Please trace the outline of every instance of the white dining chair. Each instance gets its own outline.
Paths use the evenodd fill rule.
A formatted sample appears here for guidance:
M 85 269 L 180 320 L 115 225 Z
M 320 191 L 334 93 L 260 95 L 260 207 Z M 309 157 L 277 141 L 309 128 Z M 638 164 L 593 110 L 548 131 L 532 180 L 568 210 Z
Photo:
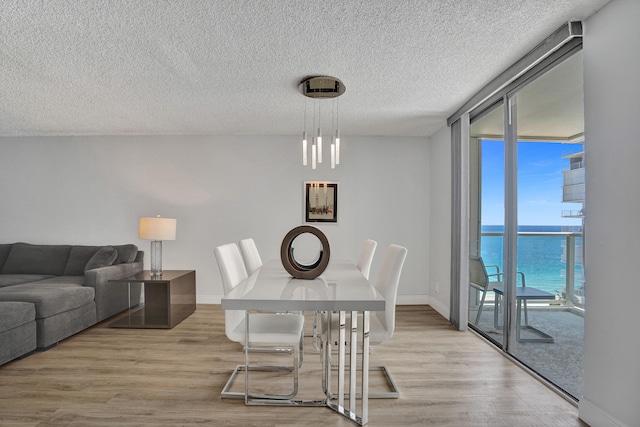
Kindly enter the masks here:
M 386 251 L 373 287 L 385 298 L 385 312 L 372 312 L 370 316 L 369 341 L 370 346 L 378 345 L 390 339 L 395 331 L 395 317 L 397 293 L 401 274 L 408 250 L 404 247 L 392 244 Z M 399 391 L 386 366 L 370 366 L 370 370 L 382 371 L 391 390 L 387 392 L 375 392 L 369 393 L 369 398 L 399 398 Z M 331 334 L 329 341 L 338 346 L 337 338 L 339 329 L 339 318 L 338 313 L 332 313 L 329 332 L 322 330 L 327 322 L 326 313 L 321 320 L 321 333 L 327 332 Z M 351 323 L 350 315 L 346 315 L 346 325 Z M 362 316 L 361 313 L 358 317 L 358 322 L 362 325 Z M 346 344 L 349 345 L 350 335 L 347 333 Z M 358 342 L 362 342 L 362 337 L 359 332 Z M 359 325 L 358 332 L 363 329 Z
M 262 266 L 262 261 L 254 240 L 251 238 L 239 240 L 238 244 L 244 260 L 244 264 L 248 274 L 249 275 L 253 274 L 256 271 Z
M 369 279 L 370 269 L 377 245 L 376 241 L 371 239 L 367 239 L 364 243 L 359 256 L 358 260 L 356 264 L 357 267 L 367 279 Z
M 368 281 L 371 266 L 377 245 L 376 241 L 368 238 L 364 243 L 359 255 L 356 266 Z M 318 313 L 317 311 L 313 313 L 313 324 L 312 329 L 313 345 L 316 350 L 320 352 L 317 321 L 318 323 Z
M 247 340 L 245 330 L 246 312 L 242 310 L 225 310 L 225 334 L 230 340 L 244 345 L 245 355 L 245 364 L 237 366 L 221 392 L 221 398 L 245 398 L 246 404 L 251 404 L 252 399 L 289 399 L 295 396 L 298 390 L 298 373 L 301 357 L 304 323 L 304 318 L 301 314 L 249 313 L 249 335 Z M 220 271 L 225 295 L 232 291 L 236 286 L 248 277 L 240 251 L 237 244 L 231 243 L 217 247 L 214 251 Z M 250 392 L 249 383 L 249 371 L 286 371 L 293 372 L 293 388 L 290 394 L 259 394 Z M 249 352 L 264 350 L 280 353 L 293 354 L 293 366 L 250 366 L 249 361 Z M 231 392 L 230 389 L 239 371 L 245 371 L 245 392 Z

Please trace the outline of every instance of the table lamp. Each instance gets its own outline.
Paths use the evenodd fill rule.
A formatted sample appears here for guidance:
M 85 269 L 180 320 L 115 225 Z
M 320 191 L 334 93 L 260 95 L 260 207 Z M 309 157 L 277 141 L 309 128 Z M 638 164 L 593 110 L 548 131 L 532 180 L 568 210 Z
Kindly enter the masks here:
M 140 217 L 139 224 L 139 238 L 149 240 L 151 240 L 151 261 L 150 270 L 152 276 L 162 276 L 162 240 L 175 240 L 176 236 L 176 219 L 168 218 L 161 218 L 159 214 L 157 217 Z

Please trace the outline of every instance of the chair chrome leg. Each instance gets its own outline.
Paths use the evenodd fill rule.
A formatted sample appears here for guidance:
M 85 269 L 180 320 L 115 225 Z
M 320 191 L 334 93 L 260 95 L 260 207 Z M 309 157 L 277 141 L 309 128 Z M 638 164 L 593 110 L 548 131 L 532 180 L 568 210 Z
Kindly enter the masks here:
M 221 398 L 244 398 L 244 393 L 240 392 L 231 392 L 229 391 L 239 371 L 244 371 L 245 365 L 238 365 L 234 370 L 231 375 L 221 392 Z
M 314 310 L 313 315 L 313 330 L 312 334 L 313 338 L 313 346 L 315 350 L 320 352 L 321 350 L 321 345 L 319 344 L 318 335 L 318 322 L 319 312 Z
M 304 332 L 303 330 L 298 344 L 290 348 L 268 349 L 254 348 L 244 349 L 245 357 L 245 365 L 238 365 L 234 370 L 221 392 L 221 398 L 238 399 L 245 399 L 245 404 L 260 404 L 260 400 L 277 401 L 287 401 L 295 397 L 298 391 L 299 370 L 302 366 L 304 350 Z M 249 393 L 249 371 L 276 372 L 293 372 L 293 388 L 290 394 L 269 394 Z M 249 353 L 273 353 L 273 352 L 293 354 L 293 366 L 253 366 L 249 365 Z M 238 373 L 245 370 L 245 392 L 231 392 L 230 390 L 236 378 Z M 248 371 L 245 366 L 249 366 Z
M 293 354 L 293 350 L 290 348 L 250 348 L 248 352 L 255 353 L 276 353 L 276 354 L 280 353 Z M 300 352 L 299 367 L 301 368 L 303 364 L 304 358 L 304 340 L 300 340 Z M 244 346 L 242 351 L 245 351 Z
M 245 399 L 245 392 L 231 392 L 230 390 L 239 372 L 245 372 L 245 365 L 237 365 L 237 367 L 235 368 L 221 392 L 221 398 L 234 399 Z M 294 371 L 294 367 L 268 366 L 251 366 L 249 370 L 252 371 L 275 372 L 283 371 L 286 372 L 290 372 Z
M 265 402 L 260 402 L 265 400 L 270 401 L 278 400 L 287 402 L 297 395 L 298 389 L 300 347 L 301 346 L 297 345 L 293 347 L 293 388 L 291 393 L 285 395 L 252 393 L 249 390 L 249 372 L 258 370 L 249 368 L 245 374 L 246 381 L 245 388 L 246 392 L 245 399 L 245 404 L 250 405 L 258 405 Z M 274 370 L 282 370 L 281 367 L 270 367 Z
M 380 371 L 382 372 L 384 376 L 390 391 L 382 392 L 384 391 L 369 391 L 368 399 L 396 399 L 400 397 L 399 389 L 396 384 L 387 367 L 383 365 L 369 367 L 369 372 Z M 335 393 L 328 391 L 327 392 L 327 396 L 334 399 Z M 357 392 L 356 396 L 359 400 L 361 398 L 361 394 Z M 337 370 L 337 366 L 332 366 L 332 370 Z M 344 398 L 349 398 L 348 393 Z

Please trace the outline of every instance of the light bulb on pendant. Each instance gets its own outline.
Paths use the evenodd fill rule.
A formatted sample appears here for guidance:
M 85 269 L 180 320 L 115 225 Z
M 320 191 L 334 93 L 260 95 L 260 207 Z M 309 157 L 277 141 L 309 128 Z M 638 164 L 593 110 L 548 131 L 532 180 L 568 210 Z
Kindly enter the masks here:
M 307 152 L 307 136 L 306 131 L 303 131 L 302 148 L 302 153 L 303 159 L 302 157 L 303 165 L 304 166 L 306 166 L 308 164 L 307 157 L 308 157 Z
M 336 130 L 335 143 L 335 163 L 338 164 L 340 163 L 340 135 L 339 130 Z
M 318 153 L 317 156 L 318 163 L 322 163 L 323 159 L 322 140 L 321 128 L 318 128 L 317 139 L 317 149 Z
M 336 161 L 336 153 L 335 138 L 334 141 L 332 141 L 330 149 L 331 153 L 331 169 L 335 169 Z
M 314 143 L 312 145 L 312 169 L 316 169 L 317 157 L 317 146 L 315 140 Z

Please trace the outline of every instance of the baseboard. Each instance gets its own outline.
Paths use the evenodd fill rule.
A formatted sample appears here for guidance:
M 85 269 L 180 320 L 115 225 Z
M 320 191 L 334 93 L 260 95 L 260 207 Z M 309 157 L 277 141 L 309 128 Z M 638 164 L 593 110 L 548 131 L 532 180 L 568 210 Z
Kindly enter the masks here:
M 578 405 L 578 415 L 580 419 L 589 425 L 595 427 L 628 427 L 628 426 L 587 399 L 581 398 Z
M 430 298 L 428 295 L 397 295 L 396 304 L 399 305 L 428 305 Z
M 446 319 L 450 320 L 450 308 L 446 306 L 436 299 L 430 296 L 428 304 L 430 306 L 441 315 Z
M 217 305 L 221 304 L 221 301 L 222 295 L 196 295 L 196 303 L 199 304 L 217 304 Z

